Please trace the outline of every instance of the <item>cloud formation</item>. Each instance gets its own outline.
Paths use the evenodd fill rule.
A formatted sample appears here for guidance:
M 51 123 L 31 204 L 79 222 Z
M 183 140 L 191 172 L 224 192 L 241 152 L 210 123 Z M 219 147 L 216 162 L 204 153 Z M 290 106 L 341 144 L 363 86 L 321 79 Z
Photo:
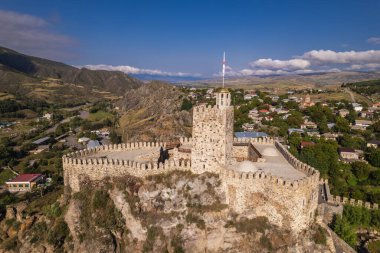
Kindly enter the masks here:
M 34 16 L 10 11 L 0 10 L 0 22 L 1 26 L 0 33 L 0 45 L 21 51 L 24 53 L 31 54 L 43 57 L 58 59 L 65 59 L 69 54 L 65 50 L 72 46 L 75 43 L 73 39 L 67 36 L 61 34 L 55 33 L 51 31 L 52 24 L 41 18 Z
M 266 58 L 268 59 L 260 59 L 250 63 L 250 66 L 254 68 L 257 67 L 259 68 L 274 69 L 291 70 L 304 69 L 308 68 L 310 66 L 310 62 L 306 60 L 302 59 L 281 60 L 273 60 L 270 58 Z
M 372 37 L 367 40 L 367 42 L 371 44 L 378 45 L 380 45 L 380 37 Z
M 318 63 L 329 63 L 340 64 L 361 63 L 375 63 L 380 62 L 380 50 L 356 51 L 337 52 L 330 50 L 313 50 L 303 54 L 302 58 L 311 61 Z
M 119 71 L 123 72 L 127 74 L 143 74 L 160 76 L 179 77 L 200 77 L 200 74 L 193 73 L 177 72 L 167 72 L 159 70 L 147 69 L 143 69 L 130 66 L 126 65 L 121 65 L 117 66 L 100 64 L 98 65 L 89 65 L 79 66 L 82 67 L 87 68 L 93 70 L 102 70 Z
M 312 50 L 302 54 L 301 56 L 292 57 L 292 59 L 280 60 L 268 58 L 259 59 L 249 63 L 249 68 L 238 70 L 233 70 L 232 68 L 228 68 L 226 74 L 228 76 L 245 76 L 256 75 L 260 76 L 271 75 L 282 75 L 299 74 L 323 72 L 339 72 L 344 70 L 363 71 L 376 71 L 380 70 L 380 50 L 354 51 L 348 51 L 338 52 L 331 50 Z

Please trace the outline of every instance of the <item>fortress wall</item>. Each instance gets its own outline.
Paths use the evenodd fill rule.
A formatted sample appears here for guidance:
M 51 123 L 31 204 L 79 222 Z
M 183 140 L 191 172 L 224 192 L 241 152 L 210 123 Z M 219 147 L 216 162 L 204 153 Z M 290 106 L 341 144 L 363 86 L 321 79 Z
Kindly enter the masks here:
M 347 204 L 360 207 L 364 207 L 364 208 L 377 210 L 379 207 L 377 203 L 373 203 L 367 202 L 360 200 L 352 199 L 345 197 L 331 195 L 330 192 L 328 183 L 328 179 L 321 179 L 319 184 L 324 186 L 327 203 L 340 205 L 343 204 Z
M 329 203 L 336 204 L 341 204 L 346 205 L 346 204 L 355 206 L 362 207 L 369 209 L 373 209 L 375 210 L 379 209 L 379 207 L 377 203 L 373 203 L 367 202 L 360 200 L 352 199 L 346 198 L 348 197 L 334 196 L 332 195 L 331 199 L 327 202 Z
M 319 178 L 319 171 L 310 166 L 305 163 L 304 163 L 299 160 L 288 151 L 287 148 L 277 141 L 275 141 L 275 145 L 276 147 L 291 165 L 296 169 L 300 171 L 305 173 L 307 176 L 311 176 L 317 173 Z
M 237 159 L 242 158 L 240 159 L 245 159 L 245 161 L 248 157 L 248 146 L 233 146 L 232 151 L 232 157 Z
M 186 160 L 190 161 L 191 159 L 191 151 L 190 153 L 188 152 L 180 152 L 178 148 L 174 148 L 172 151 L 172 157 L 175 162 L 178 162 L 182 160 Z
M 175 170 L 190 170 L 191 166 L 189 161 L 180 162 L 176 163 L 172 160 L 167 161 L 165 164 L 149 163 L 141 163 L 129 160 L 107 159 L 97 158 L 87 159 L 63 157 L 64 181 L 65 185 L 70 187 L 74 193 L 81 189 L 81 181 L 85 178 L 94 181 L 99 181 L 104 179 L 107 177 L 115 177 L 127 175 L 130 175 L 138 177 L 144 177 L 164 173 Z
M 162 147 L 166 147 L 166 142 L 134 142 L 134 143 L 112 144 L 99 146 L 94 148 L 88 148 L 78 151 L 73 152 L 66 155 L 67 157 L 71 157 L 75 158 L 82 157 L 84 156 L 102 152 L 103 151 L 124 151 L 140 149 L 157 147 L 158 148 Z
M 267 216 L 272 223 L 285 227 L 290 227 L 297 233 L 306 228 L 313 222 L 317 207 L 318 201 L 318 194 L 319 178 L 315 176 L 295 181 L 288 181 L 262 172 L 248 173 L 233 171 L 235 170 L 222 169 L 221 172 L 222 181 L 226 190 L 227 199 L 229 206 L 239 213 L 248 213 L 257 216 Z

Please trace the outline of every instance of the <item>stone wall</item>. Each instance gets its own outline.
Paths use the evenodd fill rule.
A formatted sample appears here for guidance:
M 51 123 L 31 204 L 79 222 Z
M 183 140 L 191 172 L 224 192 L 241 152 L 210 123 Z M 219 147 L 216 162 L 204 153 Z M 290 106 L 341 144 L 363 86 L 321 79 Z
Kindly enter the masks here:
M 318 204 L 319 172 L 313 168 L 299 161 L 293 156 L 288 151 L 283 145 L 271 138 L 264 138 L 246 139 L 234 139 L 234 143 L 244 143 L 248 142 L 252 143 L 273 144 L 296 169 L 305 173 L 306 177 L 299 180 L 285 180 L 264 172 L 244 173 L 222 168 L 221 173 L 222 181 L 226 190 L 227 199 L 229 206 L 239 213 L 244 213 L 248 215 L 261 216 L 266 216 L 273 223 L 285 228 L 291 228 L 293 232 L 297 233 L 309 226 L 314 220 Z
M 192 168 L 194 172 L 199 174 L 207 171 L 212 172 L 217 172 L 217 168 L 221 165 L 226 165 L 227 161 L 229 161 L 232 155 L 233 135 L 233 107 L 231 106 L 226 107 L 208 106 L 202 105 L 194 107 L 193 112 L 192 152 L 191 153 Z
M 319 178 L 316 176 L 309 177 L 302 180 L 290 182 L 262 172 L 248 173 L 237 172 L 233 170 L 223 169 L 221 172 L 222 181 L 226 190 L 227 200 L 230 207 L 239 213 L 251 214 L 255 216 L 266 216 L 273 223 L 279 226 L 291 228 L 296 233 L 306 228 L 313 222 L 317 206 L 318 194 L 318 184 Z
M 329 188 L 328 181 L 327 179 L 321 179 L 320 184 L 321 184 L 325 187 L 325 191 L 327 202 L 327 203 L 339 205 L 350 205 L 367 208 L 368 209 L 375 209 L 375 210 L 379 209 L 378 203 L 374 203 L 366 202 L 362 200 L 358 200 L 345 197 L 331 195 L 330 192 Z
M 155 147 L 159 148 L 166 145 L 163 143 L 154 143 L 141 142 L 137 143 L 133 143 L 114 145 L 102 146 L 91 149 L 87 149 L 71 153 L 63 157 L 64 185 L 70 187 L 73 192 L 80 191 L 81 182 L 85 179 L 96 181 L 102 180 L 108 177 L 113 177 L 127 175 L 132 175 L 138 177 L 144 177 L 149 175 L 153 175 L 175 170 L 190 170 L 191 166 L 190 161 L 182 161 L 176 162 L 173 160 L 169 160 L 164 164 L 150 163 L 152 162 L 140 163 L 135 161 L 127 160 L 100 158 L 87 158 L 84 156 L 106 151 L 119 150 L 126 150 L 150 148 Z
M 255 216 L 266 216 L 273 223 L 284 227 L 291 228 L 293 232 L 297 233 L 308 226 L 314 219 L 318 198 L 319 172 L 298 160 L 288 152 L 286 148 L 272 138 L 264 138 L 248 139 L 233 139 L 233 143 L 264 144 L 273 144 L 296 169 L 304 172 L 307 176 L 299 180 L 285 180 L 263 172 L 243 173 L 228 169 L 218 163 L 213 164 L 213 171 L 219 173 L 226 192 L 227 202 L 232 209 L 239 213 L 249 213 Z M 68 186 L 75 192 L 81 190 L 81 182 L 85 180 L 98 181 L 110 177 L 126 175 L 132 175 L 138 177 L 142 177 L 164 173 L 175 170 L 189 170 L 195 173 L 203 173 L 192 167 L 188 158 L 190 153 L 192 159 L 193 149 L 188 153 L 182 152 L 184 156 L 180 157 L 178 150 L 172 152 L 177 152 L 177 157 L 184 159 L 171 159 L 164 164 L 150 163 L 140 163 L 135 161 L 103 158 L 87 158 L 92 154 L 115 150 L 115 151 L 139 149 L 148 149 L 165 146 L 165 143 L 150 143 L 140 142 L 126 144 L 102 146 L 92 149 L 87 149 L 71 153 L 63 157 L 64 181 L 66 186 Z M 234 149 L 235 154 L 247 154 L 249 146 L 241 145 L 241 150 Z M 181 138 L 181 144 L 189 147 L 195 139 Z

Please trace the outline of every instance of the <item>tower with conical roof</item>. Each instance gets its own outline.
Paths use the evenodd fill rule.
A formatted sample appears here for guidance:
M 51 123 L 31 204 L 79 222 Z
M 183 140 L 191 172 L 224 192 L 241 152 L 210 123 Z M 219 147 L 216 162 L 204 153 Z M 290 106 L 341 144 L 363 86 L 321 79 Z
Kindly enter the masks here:
M 225 56 L 223 56 L 223 72 L 222 70 L 223 84 L 222 89 L 216 92 L 216 104 L 214 107 L 203 105 L 194 107 L 193 112 L 192 152 L 191 154 L 192 168 L 196 173 L 211 172 L 218 172 L 220 166 L 226 166 L 231 157 L 233 142 L 233 106 L 231 106 L 231 95 L 228 89 L 224 88 L 225 62 Z

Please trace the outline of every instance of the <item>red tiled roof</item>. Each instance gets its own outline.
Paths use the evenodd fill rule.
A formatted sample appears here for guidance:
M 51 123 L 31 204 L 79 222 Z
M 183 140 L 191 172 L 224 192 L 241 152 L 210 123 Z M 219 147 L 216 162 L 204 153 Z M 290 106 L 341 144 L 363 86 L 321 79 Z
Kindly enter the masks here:
M 9 181 L 7 182 L 31 182 L 38 178 L 39 177 L 43 175 L 41 174 L 21 174 L 17 176 L 16 177 Z
M 306 147 L 313 146 L 316 144 L 314 142 L 302 141 L 301 142 L 301 147 Z

